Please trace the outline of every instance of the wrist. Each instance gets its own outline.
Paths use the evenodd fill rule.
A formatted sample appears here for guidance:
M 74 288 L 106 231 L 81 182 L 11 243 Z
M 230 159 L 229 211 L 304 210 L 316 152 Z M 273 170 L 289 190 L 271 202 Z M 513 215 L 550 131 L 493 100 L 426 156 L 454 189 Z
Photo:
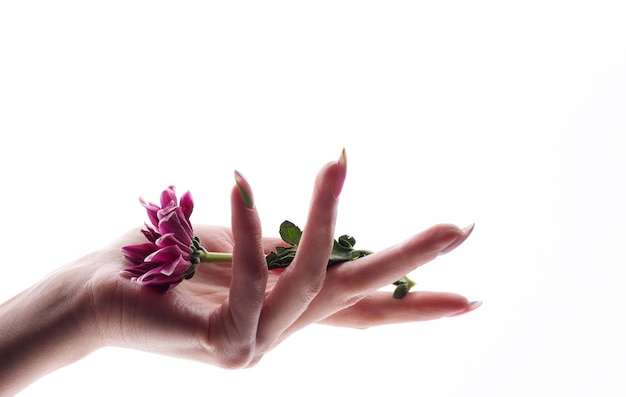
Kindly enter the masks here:
M 37 379 L 57 369 L 77 361 L 99 348 L 101 344 L 93 318 L 93 313 L 89 289 L 89 276 L 79 265 L 69 265 L 52 273 L 31 287 L 4 303 L 0 305 L 0 317 L 3 321 L 0 325 L 0 355 L 4 364 L 0 367 L 0 395 L 16 393 Z

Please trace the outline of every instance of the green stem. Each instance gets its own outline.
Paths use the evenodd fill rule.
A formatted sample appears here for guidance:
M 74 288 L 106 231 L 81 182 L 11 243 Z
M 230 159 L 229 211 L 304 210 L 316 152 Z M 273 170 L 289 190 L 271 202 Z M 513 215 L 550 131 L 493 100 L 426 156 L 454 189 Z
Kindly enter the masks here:
M 200 252 L 199 258 L 201 263 L 216 263 L 214 262 L 228 263 L 232 262 L 233 257 L 232 253 L 212 252 L 204 251 L 204 250 Z

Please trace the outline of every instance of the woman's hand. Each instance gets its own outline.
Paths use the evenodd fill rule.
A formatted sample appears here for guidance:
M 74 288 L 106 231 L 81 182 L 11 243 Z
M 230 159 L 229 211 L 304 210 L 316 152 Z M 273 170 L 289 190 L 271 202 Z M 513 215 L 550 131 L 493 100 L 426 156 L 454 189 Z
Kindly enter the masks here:
M 112 344 L 197 360 L 227 368 L 246 367 L 254 364 L 265 354 L 294 332 L 310 324 L 318 322 L 334 325 L 362 328 L 384 324 L 434 319 L 474 309 L 465 297 L 448 293 L 414 292 L 401 299 L 393 299 L 390 292 L 376 292 L 382 287 L 389 284 L 464 240 L 471 230 L 464 230 L 452 225 L 437 225 L 398 245 L 363 258 L 326 269 L 333 241 L 338 198 L 345 175 L 345 158 L 338 162 L 330 163 L 321 170 L 316 181 L 308 218 L 294 262 L 280 275 L 267 270 L 265 255 L 283 242 L 277 238 L 262 238 L 259 218 L 253 203 L 251 189 L 243 179 L 232 191 L 232 229 L 208 226 L 195 226 L 195 231 L 208 251 L 233 252 L 233 263 L 201 263 L 194 277 L 161 294 L 146 288 L 142 289 L 117 275 L 124 266 L 120 259 L 119 248 L 124 245 L 137 243 L 143 237 L 135 230 L 107 249 L 107 266 L 100 269 L 94 289 L 96 323 L 104 344 Z
M 54 272 L 29 289 L 0 305 L 0 355 L 3 361 L 0 370 L 0 395 L 14 394 L 41 376 L 80 359 L 98 348 L 109 346 L 120 346 L 200 361 L 226 368 L 239 368 L 253 365 L 292 333 L 313 323 L 360 328 L 401 322 L 429 320 L 469 311 L 477 307 L 462 296 L 450 293 L 412 292 L 402 299 L 394 299 L 389 291 L 376 291 L 461 243 L 469 234 L 471 228 L 464 230 L 452 225 L 437 225 L 397 245 L 365 257 L 328 268 L 327 264 L 333 241 L 338 198 L 346 173 L 345 157 L 324 166 L 317 177 L 308 217 L 295 259 L 282 274 L 267 271 L 265 255 L 283 242 L 278 238 L 263 238 L 259 219 L 249 185 L 240 177 L 231 195 L 233 227 L 195 226 L 195 231 L 208 251 L 233 252 L 233 263 L 202 263 L 192 279 L 186 280 L 163 294 L 148 287 L 141 287 L 120 276 L 120 271 L 129 266 L 120 252 L 121 247 L 143 242 L 143 236 L 136 230 L 131 231 L 104 249 L 86 256 Z

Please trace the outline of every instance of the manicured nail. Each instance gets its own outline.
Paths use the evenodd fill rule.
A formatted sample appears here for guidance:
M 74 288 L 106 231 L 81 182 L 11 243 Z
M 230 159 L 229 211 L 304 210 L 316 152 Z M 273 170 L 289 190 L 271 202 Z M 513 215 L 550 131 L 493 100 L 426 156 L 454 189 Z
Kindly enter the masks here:
M 458 238 L 447 246 L 442 250 L 440 251 L 439 255 L 443 255 L 453 250 L 463 243 L 469 236 L 472 232 L 474 228 L 475 224 L 474 223 L 462 229 L 462 234 L 460 234 Z
M 238 171 L 234 171 L 235 177 L 235 181 L 239 191 L 242 199 L 246 207 L 250 209 L 254 208 L 254 200 L 253 196 L 252 191 L 249 184 L 246 180 Z
M 342 190 L 345 181 L 347 170 L 347 161 L 345 148 L 341 151 L 341 155 L 338 161 L 337 173 L 335 183 L 335 188 L 334 195 L 337 200 Z
M 481 301 L 471 301 L 473 302 L 469 302 L 469 307 L 457 313 L 452 314 L 447 316 L 448 317 L 454 317 L 466 314 L 473 311 L 477 309 L 481 306 L 483 302 Z

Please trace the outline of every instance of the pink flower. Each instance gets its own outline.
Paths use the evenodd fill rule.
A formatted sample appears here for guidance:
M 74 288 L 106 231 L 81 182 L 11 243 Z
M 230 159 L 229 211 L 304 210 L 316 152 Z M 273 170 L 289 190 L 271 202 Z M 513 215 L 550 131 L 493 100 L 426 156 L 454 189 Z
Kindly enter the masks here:
M 170 186 L 161 193 L 161 206 L 148 202 L 140 198 L 141 203 L 146 209 L 152 225 L 145 223 L 146 229 L 142 231 L 149 242 L 140 244 L 124 246 L 121 250 L 122 254 L 134 265 L 123 270 L 122 274 L 142 286 L 150 286 L 162 292 L 167 291 L 170 287 L 179 283 L 184 279 L 192 277 L 199 262 L 198 254 L 201 249 L 199 239 L 195 236 L 189 219 L 193 209 L 193 200 L 189 192 L 185 193 L 178 202 L 174 186 Z

